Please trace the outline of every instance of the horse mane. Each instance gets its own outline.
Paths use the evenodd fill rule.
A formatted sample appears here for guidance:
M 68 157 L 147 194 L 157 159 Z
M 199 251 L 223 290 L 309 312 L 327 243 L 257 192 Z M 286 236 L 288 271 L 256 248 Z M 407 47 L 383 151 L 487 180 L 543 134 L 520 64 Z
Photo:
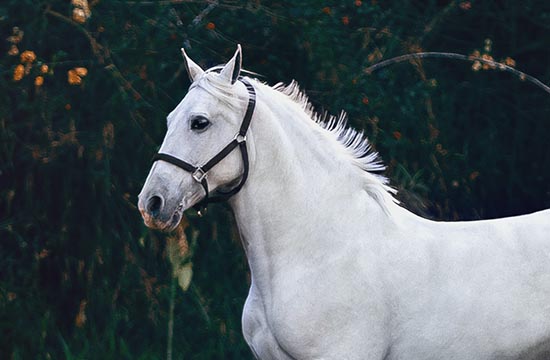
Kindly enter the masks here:
M 317 112 L 307 96 L 300 88 L 298 83 L 293 80 L 290 84 L 286 85 L 282 83 L 278 83 L 271 88 L 285 95 L 292 101 L 299 105 L 312 121 L 323 129 L 328 136 L 333 136 L 342 147 L 344 151 L 350 155 L 354 164 L 365 171 L 366 191 L 376 200 L 380 203 L 386 212 L 389 212 L 389 203 L 399 203 L 393 196 L 398 191 L 390 186 L 388 178 L 378 173 L 386 170 L 386 166 L 383 163 L 377 151 L 374 150 L 363 130 L 359 131 L 349 126 L 347 115 L 343 110 L 338 116 L 331 115 L 326 112 L 322 113 Z
M 313 122 L 323 129 L 323 133 L 328 137 L 333 137 L 342 147 L 343 152 L 349 155 L 355 165 L 364 171 L 365 189 L 382 207 L 389 214 L 390 203 L 399 203 L 393 196 L 397 191 L 390 186 L 387 177 L 377 173 L 385 171 L 386 167 L 382 162 L 378 153 L 372 147 L 363 131 L 358 131 L 348 126 L 346 113 L 342 111 L 339 116 L 316 112 L 308 97 L 300 88 L 297 82 L 293 81 L 287 85 L 279 83 L 271 87 L 255 79 L 247 78 L 257 84 L 285 95 L 291 101 L 297 104 Z M 229 105 L 234 106 L 237 98 L 239 105 L 243 100 L 235 97 L 231 87 L 217 76 L 221 66 L 209 69 L 191 85 L 190 89 L 199 86 Z M 245 74 L 257 75 L 243 70 Z

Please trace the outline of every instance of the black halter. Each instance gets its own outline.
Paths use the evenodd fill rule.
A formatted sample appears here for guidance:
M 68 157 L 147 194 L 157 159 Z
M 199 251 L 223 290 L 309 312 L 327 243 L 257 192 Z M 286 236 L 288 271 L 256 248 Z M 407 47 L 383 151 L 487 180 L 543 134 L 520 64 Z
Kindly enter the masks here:
M 170 163 L 192 173 L 193 179 L 201 184 L 205 191 L 205 197 L 198 203 L 194 206 L 200 217 L 206 211 L 208 203 L 225 201 L 241 190 L 248 176 L 249 168 L 249 163 L 246 142 L 246 134 L 250 124 L 254 110 L 256 101 L 256 96 L 254 88 L 246 79 L 239 79 L 247 88 L 249 95 L 248 106 L 239 130 L 231 142 L 202 166 L 196 166 L 179 159 L 171 155 L 163 153 L 154 154 L 153 161 L 162 160 Z M 240 181 L 236 186 L 231 189 L 226 191 L 218 190 L 215 196 L 209 197 L 209 191 L 207 179 L 208 171 L 211 169 L 236 148 L 238 145 L 240 149 L 244 166 L 244 170 Z

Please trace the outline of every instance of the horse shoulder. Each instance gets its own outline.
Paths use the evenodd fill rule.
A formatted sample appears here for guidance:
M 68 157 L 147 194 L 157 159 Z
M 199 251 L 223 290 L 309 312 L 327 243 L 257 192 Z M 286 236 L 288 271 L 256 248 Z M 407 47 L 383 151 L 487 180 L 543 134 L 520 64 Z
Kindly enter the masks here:
M 296 358 L 321 359 L 365 359 L 382 360 L 387 351 L 389 341 L 388 314 L 379 278 L 370 274 L 370 269 L 366 269 L 360 253 L 352 255 L 348 252 L 344 251 L 317 267 L 302 264 L 299 270 L 285 276 L 285 280 L 272 295 L 273 304 L 268 318 L 274 335 L 281 346 Z
M 285 266 L 277 269 L 269 279 L 269 285 L 263 284 L 261 292 L 255 287 L 254 281 L 245 305 L 243 316 L 243 330 L 245 338 L 260 359 L 361 359 L 382 360 L 387 352 L 389 342 L 388 313 L 381 289 L 380 278 L 371 273 L 376 264 L 363 261 L 364 254 L 354 248 L 344 249 L 339 248 L 323 259 L 312 261 L 288 261 Z

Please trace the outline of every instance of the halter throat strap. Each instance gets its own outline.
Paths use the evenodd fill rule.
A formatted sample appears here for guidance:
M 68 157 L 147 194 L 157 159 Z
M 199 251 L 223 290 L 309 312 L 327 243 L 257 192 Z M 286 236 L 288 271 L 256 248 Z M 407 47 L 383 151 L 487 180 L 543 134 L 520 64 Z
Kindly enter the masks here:
M 159 153 L 155 154 L 152 160 L 154 162 L 160 160 L 165 161 L 179 167 L 188 172 L 192 173 L 193 179 L 201 184 L 205 192 L 205 197 L 198 203 L 194 207 L 200 216 L 206 212 L 209 203 L 226 201 L 232 196 L 239 192 L 244 185 L 247 179 L 249 171 L 249 161 L 246 143 L 246 135 L 254 112 L 256 100 L 256 95 L 254 87 L 246 79 L 242 78 L 238 80 L 246 86 L 249 96 L 247 108 L 239 130 L 231 142 L 204 164 L 200 166 L 193 165 L 166 153 Z M 207 179 L 209 170 L 210 170 L 233 151 L 237 147 L 239 147 L 243 163 L 243 173 L 238 184 L 229 190 L 217 190 L 215 196 L 209 196 L 209 189 Z

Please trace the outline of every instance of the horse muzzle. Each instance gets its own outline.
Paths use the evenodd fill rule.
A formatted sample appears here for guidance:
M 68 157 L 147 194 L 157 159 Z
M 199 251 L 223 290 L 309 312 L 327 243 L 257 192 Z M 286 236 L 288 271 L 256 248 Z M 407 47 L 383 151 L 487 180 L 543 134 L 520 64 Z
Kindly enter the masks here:
M 198 188 L 197 191 L 189 191 L 178 197 L 171 197 L 168 199 L 160 193 L 152 192 L 142 192 L 139 196 L 138 207 L 146 226 L 150 228 L 165 231 L 170 231 L 177 227 L 183 216 L 183 212 L 200 200 L 202 189 Z M 179 201 L 173 199 L 180 199 Z

